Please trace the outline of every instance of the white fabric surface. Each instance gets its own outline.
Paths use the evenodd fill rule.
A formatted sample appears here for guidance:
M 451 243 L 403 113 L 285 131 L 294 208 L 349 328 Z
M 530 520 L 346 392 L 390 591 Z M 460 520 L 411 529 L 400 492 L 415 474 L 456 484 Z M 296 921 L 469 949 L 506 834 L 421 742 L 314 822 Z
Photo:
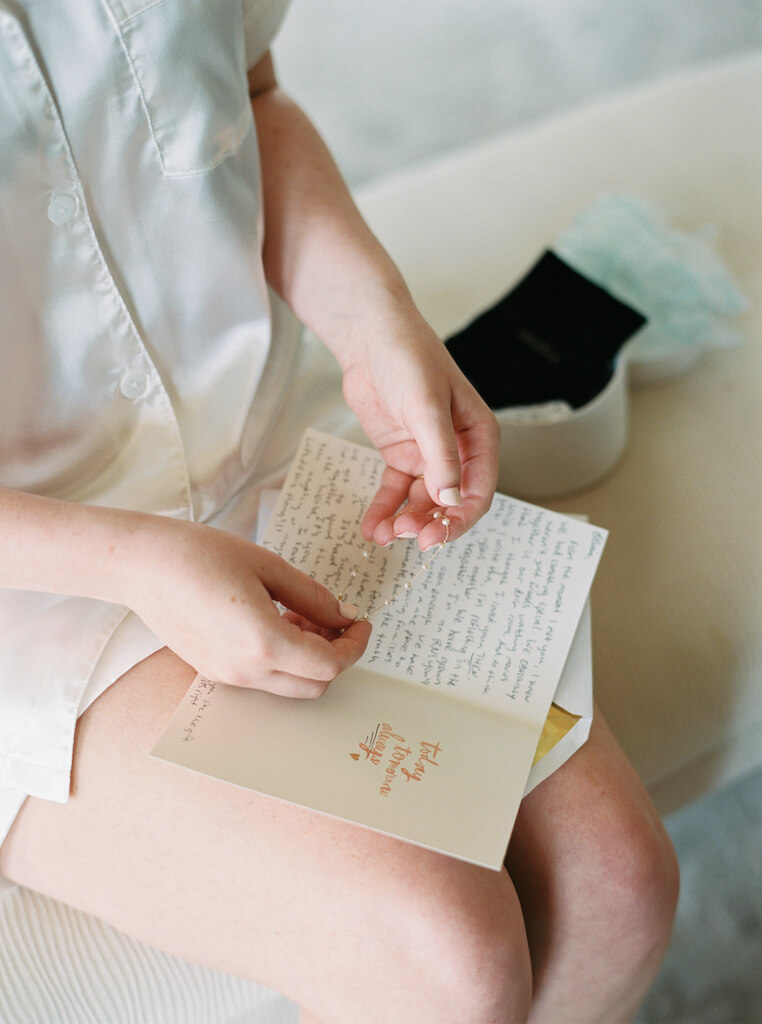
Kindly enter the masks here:
M 0 1021 L 4 1024 L 296 1024 L 297 1011 L 278 994 L 262 986 L 190 964 L 137 943 L 94 918 L 18 887 L 0 898 Z
M 263 443 L 272 427 L 297 350 L 298 326 L 282 305 L 270 303 L 259 253 L 262 235 L 258 156 L 245 68 L 265 51 L 287 4 L 284 0 L 185 5 L 130 0 L 80 0 L 75 20 L 63 5 L 0 1 L 0 346 L 5 372 L 0 404 L 0 485 L 70 500 L 119 507 L 242 527 L 238 497 L 256 473 Z M 122 671 L 157 646 L 154 639 L 127 657 L 114 650 L 127 610 L 103 601 L 4 590 L 0 595 L 0 815 L 0 842 L 19 791 L 63 802 L 67 800 L 74 726 L 85 688 L 106 644 Z

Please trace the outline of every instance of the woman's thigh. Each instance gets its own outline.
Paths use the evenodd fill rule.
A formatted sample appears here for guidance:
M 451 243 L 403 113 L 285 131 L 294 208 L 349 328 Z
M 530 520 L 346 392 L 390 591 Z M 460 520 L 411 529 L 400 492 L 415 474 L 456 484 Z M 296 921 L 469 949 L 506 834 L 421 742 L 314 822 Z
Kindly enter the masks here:
M 71 797 L 65 806 L 29 798 L 0 853 L 0 872 L 9 878 L 100 917 L 137 938 L 189 960 L 271 985 L 327 1021 L 356 1020 L 360 1007 L 366 1021 L 393 1019 L 495 1021 L 523 1020 L 529 1003 L 530 969 L 521 907 L 507 873 L 489 871 L 192 773 L 149 756 L 150 750 L 193 678 L 192 670 L 165 649 L 138 665 L 100 697 L 78 723 Z
M 533 964 L 534 1008 L 538 1020 L 565 1021 L 569 1005 L 587 1006 L 586 1020 L 629 1020 L 651 982 L 669 940 L 679 885 L 677 864 L 671 842 L 644 787 L 601 715 L 597 711 L 588 741 L 571 759 L 523 800 L 505 862 L 522 904 Z
M 645 787 L 597 708 L 588 741 L 558 770 L 522 801 L 505 864 L 528 905 L 534 900 L 553 899 L 576 914 L 583 903 L 589 906 L 591 914 L 605 910 L 606 899 L 629 895 L 638 900 L 665 881 L 662 872 L 675 881 L 674 849 Z

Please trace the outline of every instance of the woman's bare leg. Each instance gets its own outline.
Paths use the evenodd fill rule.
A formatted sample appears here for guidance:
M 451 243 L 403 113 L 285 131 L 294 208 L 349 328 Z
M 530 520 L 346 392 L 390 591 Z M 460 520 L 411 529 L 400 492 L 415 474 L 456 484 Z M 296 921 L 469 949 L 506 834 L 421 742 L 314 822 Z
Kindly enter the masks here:
M 532 959 L 534 992 L 529 1024 L 623 1024 L 630 1021 L 653 979 L 669 938 L 677 898 L 678 874 L 673 848 L 643 787 L 602 717 L 597 713 L 588 744 L 522 802 L 506 862 L 523 906 Z M 303 1013 L 299 1024 L 322 1024 L 316 1018 Z
M 169 953 L 269 985 L 304 1006 L 303 1024 L 401 1020 L 496 1024 L 625 1021 L 653 972 L 668 932 L 674 898 L 674 876 L 667 843 L 638 780 L 602 723 L 596 724 L 588 744 L 523 803 L 508 860 L 523 902 L 523 912 L 508 874 L 481 869 L 199 776 L 146 756 L 192 679 L 192 671 L 164 650 L 133 669 L 89 710 L 78 727 L 72 797 L 67 806 L 29 799 L 0 854 L 0 870 L 10 878 L 76 906 Z M 534 962 L 536 997 L 530 1017 L 531 977 L 524 916 Z
M 669 939 L 678 893 L 678 869 L 671 843 L 641 783 L 601 716 L 596 715 L 587 745 L 523 801 L 506 862 L 523 907 L 533 965 L 534 998 L 530 1024 L 623 1024 L 630 1021 L 655 975 Z
M 485 870 L 191 773 L 147 755 L 192 680 L 192 671 L 166 650 L 142 662 L 105 693 L 81 719 L 77 734 L 72 796 L 67 806 L 28 799 L 0 853 L 0 871 L 9 878 L 96 915 L 137 938 L 175 955 L 272 986 L 290 997 L 323 1024 L 387 1024 L 392 1020 L 445 1024 L 519 1024 L 527 1019 L 530 999 L 529 957 L 520 906 L 507 873 Z

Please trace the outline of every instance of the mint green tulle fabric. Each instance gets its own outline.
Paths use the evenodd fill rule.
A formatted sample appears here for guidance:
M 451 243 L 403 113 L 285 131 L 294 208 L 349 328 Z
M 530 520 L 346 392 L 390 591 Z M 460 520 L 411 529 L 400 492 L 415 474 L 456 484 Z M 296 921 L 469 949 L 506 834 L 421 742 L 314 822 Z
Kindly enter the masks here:
M 714 226 L 704 226 L 691 233 L 677 229 L 669 223 L 664 212 L 646 198 L 625 194 L 603 194 L 583 209 L 553 245 L 554 251 L 575 269 L 647 317 L 648 323 L 629 344 L 629 355 L 639 357 L 681 347 L 702 349 L 731 345 L 741 341 L 741 333 L 728 321 L 749 309 L 749 302 L 713 247 L 718 233 Z

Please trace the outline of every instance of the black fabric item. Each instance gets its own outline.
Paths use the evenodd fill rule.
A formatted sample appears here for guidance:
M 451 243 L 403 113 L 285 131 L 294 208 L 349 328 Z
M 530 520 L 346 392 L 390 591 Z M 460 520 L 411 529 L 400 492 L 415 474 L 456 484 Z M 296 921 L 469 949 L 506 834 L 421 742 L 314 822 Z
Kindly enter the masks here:
M 617 354 L 625 342 L 646 322 L 646 318 L 570 267 L 548 250 L 513 289 L 494 305 L 445 342 L 453 358 L 492 409 L 531 405 L 557 400 L 566 401 L 573 409 L 586 405 L 603 390 L 613 374 Z

